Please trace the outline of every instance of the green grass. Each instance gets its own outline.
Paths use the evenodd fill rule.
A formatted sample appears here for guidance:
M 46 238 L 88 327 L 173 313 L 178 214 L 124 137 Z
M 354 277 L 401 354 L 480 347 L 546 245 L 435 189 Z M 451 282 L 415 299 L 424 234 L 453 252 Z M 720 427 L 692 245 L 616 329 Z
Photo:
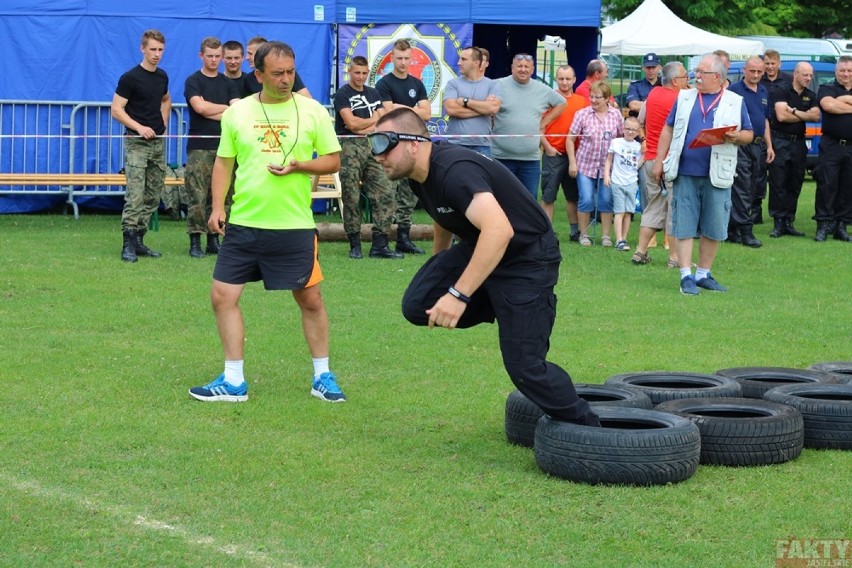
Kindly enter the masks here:
M 322 285 L 332 324 L 332 366 L 350 400 L 344 405 L 323 404 L 308 395 L 311 368 L 292 296 L 249 286 L 242 302 L 248 329 L 246 354 L 251 401 L 241 405 L 197 403 L 185 391 L 221 372 L 221 352 L 208 297 L 213 259 L 190 260 L 183 224 L 165 221 L 145 241 L 164 252 L 163 259 L 121 264 L 118 217 L 85 213 L 78 222 L 62 215 L 0 216 L 0 374 L 3 378 L 0 477 L 0 565 L 7 566 L 672 566 L 774 566 L 776 538 L 850 538 L 852 452 L 806 450 L 795 462 L 770 467 L 744 468 L 700 467 L 693 478 L 675 486 L 647 488 L 592 487 L 551 478 L 539 471 L 529 450 L 508 445 L 503 434 L 503 404 L 512 387 L 503 370 L 494 326 L 453 332 L 413 328 L 398 313 L 402 292 L 424 259 L 349 262 L 345 243 L 321 243 Z M 762 250 L 723 244 L 713 272 L 731 292 L 685 299 L 678 293 L 677 272 L 666 269 L 663 248 L 652 249 L 653 265 L 634 267 L 625 253 L 568 243 L 564 214 L 556 220 L 565 258 L 557 291 L 561 302 L 550 355 L 580 382 L 602 382 L 612 374 L 648 370 L 712 371 L 732 366 L 805 366 L 818 361 L 852 359 L 852 319 L 849 308 L 852 249 L 847 243 L 768 237 L 769 225 L 757 227 Z M 813 236 L 811 185 L 802 195 L 799 228 Z

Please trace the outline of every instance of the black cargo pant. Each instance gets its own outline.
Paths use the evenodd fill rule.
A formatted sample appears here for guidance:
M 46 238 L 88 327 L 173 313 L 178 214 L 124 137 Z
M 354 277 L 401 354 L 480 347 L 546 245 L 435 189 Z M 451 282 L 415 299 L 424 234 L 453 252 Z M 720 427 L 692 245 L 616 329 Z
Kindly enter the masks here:
M 852 140 L 842 139 L 835 139 L 823 135 L 820 141 L 818 162 L 814 174 L 817 183 L 815 199 L 815 214 L 813 219 L 817 221 L 839 221 L 846 224 L 852 223 Z
M 792 222 L 795 218 L 797 209 L 797 205 L 805 175 L 807 150 L 806 142 L 803 136 L 795 137 L 773 132 L 772 136 L 775 159 L 769 166 L 769 215 L 775 219 L 789 218 Z
M 557 365 L 546 360 L 550 345 L 549 340 L 556 316 L 556 298 L 553 289 L 557 281 L 561 258 L 557 238 L 550 232 L 519 254 L 509 253 L 473 295 L 458 324 L 457 328 L 467 328 L 483 323 L 498 322 L 501 353 L 507 373 L 520 392 L 549 415 L 557 419 L 581 424 L 598 425 L 598 420 L 587 402 L 578 396 L 568 373 Z M 414 325 L 428 325 L 427 311 L 454 285 L 471 259 L 473 249 L 469 244 L 461 243 L 430 258 L 415 275 L 402 300 L 403 316 Z
M 758 188 L 761 182 L 765 184 L 765 173 L 767 154 L 767 144 L 762 140 L 739 146 L 736 170 L 736 176 L 732 187 L 731 196 L 732 205 L 729 226 L 729 230 L 735 230 L 741 228 L 751 228 L 754 220 L 754 206 L 756 197 L 760 192 Z

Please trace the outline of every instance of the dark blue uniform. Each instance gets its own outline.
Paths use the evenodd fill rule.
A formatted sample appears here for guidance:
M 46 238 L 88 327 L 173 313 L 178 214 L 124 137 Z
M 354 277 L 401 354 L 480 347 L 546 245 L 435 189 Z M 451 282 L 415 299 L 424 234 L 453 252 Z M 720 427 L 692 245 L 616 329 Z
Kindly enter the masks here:
M 661 82 L 658 76 L 656 83 L 652 84 L 648 82 L 647 78 L 631 82 L 628 88 L 626 99 L 626 105 L 633 101 L 637 101 L 644 102 L 647 98 L 651 90 L 656 86 L 661 86 Z M 638 115 L 638 113 L 630 113 L 634 115 Z

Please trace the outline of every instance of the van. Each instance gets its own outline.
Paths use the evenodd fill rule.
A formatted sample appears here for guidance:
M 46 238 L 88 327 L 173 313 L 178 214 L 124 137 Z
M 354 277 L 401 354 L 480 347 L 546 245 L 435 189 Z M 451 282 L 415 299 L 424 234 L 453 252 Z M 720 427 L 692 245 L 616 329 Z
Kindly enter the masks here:
M 842 55 L 847 55 L 852 56 L 852 40 L 848 39 L 830 39 L 831 42 L 834 43 Z
M 742 39 L 756 40 L 763 42 L 765 50 L 772 49 L 779 52 L 782 60 L 791 60 L 821 61 L 831 63 L 835 63 L 837 59 L 842 53 L 838 46 L 830 40 L 814 38 L 794 38 L 775 36 L 738 36 Z
M 816 164 L 818 153 L 818 147 L 821 136 L 821 122 L 810 123 L 806 123 L 806 142 L 808 147 L 807 168 L 812 171 Z M 814 77 L 808 88 L 817 93 L 820 85 L 830 83 L 835 80 L 835 64 L 817 61 L 809 61 L 814 70 Z M 728 73 L 728 79 L 732 84 L 743 79 L 744 61 L 732 61 Z M 791 76 L 798 61 L 782 60 L 780 66 L 781 71 Z

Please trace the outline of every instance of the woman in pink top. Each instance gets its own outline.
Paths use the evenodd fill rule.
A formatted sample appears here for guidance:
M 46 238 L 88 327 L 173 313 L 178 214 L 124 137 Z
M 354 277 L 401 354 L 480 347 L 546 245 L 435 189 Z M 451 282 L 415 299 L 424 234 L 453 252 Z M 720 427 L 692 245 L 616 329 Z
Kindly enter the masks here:
M 611 140 L 623 136 L 623 119 L 620 111 L 608 105 L 612 90 L 606 83 L 600 81 L 592 84 L 590 91 L 591 106 L 576 112 L 569 134 L 570 142 L 579 138 L 579 146 L 575 151 L 573 143 L 566 144 L 569 161 L 569 175 L 577 178 L 579 191 L 578 214 L 579 227 L 581 235 L 579 241 L 582 246 L 591 246 L 592 242 L 587 233 L 592 213 L 596 210 L 600 212 L 602 228 L 601 244 L 606 247 L 612 247 L 610 232 L 613 216 L 613 202 L 610 188 L 603 183 L 604 167 Z

